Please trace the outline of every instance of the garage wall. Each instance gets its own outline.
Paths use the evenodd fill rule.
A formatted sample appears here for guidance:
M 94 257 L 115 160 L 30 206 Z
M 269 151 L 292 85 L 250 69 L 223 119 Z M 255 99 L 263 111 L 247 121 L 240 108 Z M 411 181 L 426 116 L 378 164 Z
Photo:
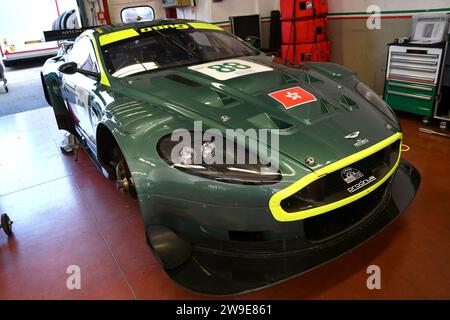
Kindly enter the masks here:
M 258 14 L 261 16 L 261 39 L 263 47 L 268 47 L 270 31 L 270 11 L 279 9 L 279 0 L 225 0 L 215 3 L 210 0 L 197 0 L 197 8 L 177 8 L 177 15 L 179 18 L 196 19 L 216 24 L 228 31 L 230 31 L 230 24 L 229 17 L 232 16 Z
M 211 0 L 196 0 L 197 6 L 196 8 L 187 7 L 185 8 L 177 8 L 177 14 L 179 18 L 195 19 L 195 18 L 209 22 L 227 24 L 230 16 L 241 15 L 259 14 L 263 17 L 271 16 L 269 11 L 279 9 L 279 0 L 225 0 L 215 3 Z
M 411 19 L 413 15 L 429 12 L 450 12 L 450 0 L 410 0 L 406 1 L 401 0 L 329 0 L 330 7 L 329 16 L 329 26 L 332 49 L 331 60 L 335 62 L 346 66 L 358 73 L 360 78 L 381 95 L 384 85 L 385 69 L 387 54 L 387 44 L 391 42 L 396 38 L 410 36 L 411 30 Z M 375 3 L 381 8 L 381 30 L 368 30 L 367 25 L 367 7 Z

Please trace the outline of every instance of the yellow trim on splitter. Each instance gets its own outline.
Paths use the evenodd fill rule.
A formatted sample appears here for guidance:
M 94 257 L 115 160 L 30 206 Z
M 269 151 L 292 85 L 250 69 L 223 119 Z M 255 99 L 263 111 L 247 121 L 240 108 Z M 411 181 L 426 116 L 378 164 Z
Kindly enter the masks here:
M 372 192 L 385 182 L 395 171 L 400 163 L 401 155 L 401 142 L 399 149 L 399 155 L 396 163 L 389 173 L 370 187 L 358 193 L 333 203 L 314 208 L 291 213 L 285 211 L 281 206 L 281 201 L 291 196 L 308 185 L 326 175 L 346 167 L 371 155 L 383 149 L 397 141 L 402 139 L 402 133 L 396 133 L 388 138 L 366 149 L 321 168 L 314 172 L 307 175 L 298 181 L 286 188 L 278 192 L 271 197 L 269 201 L 269 207 L 271 212 L 276 220 L 283 222 L 302 220 L 311 217 L 325 213 L 339 208 L 357 200 Z

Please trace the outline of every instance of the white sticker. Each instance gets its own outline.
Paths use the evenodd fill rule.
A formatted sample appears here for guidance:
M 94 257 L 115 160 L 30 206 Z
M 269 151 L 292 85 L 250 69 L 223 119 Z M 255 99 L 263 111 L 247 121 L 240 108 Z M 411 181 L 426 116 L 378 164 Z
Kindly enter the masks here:
M 229 59 L 227 60 L 217 61 L 189 67 L 189 69 L 199 72 L 214 78 L 218 80 L 228 80 L 234 78 L 257 73 L 271 71 L 274 69 L 262 65 L 244 60 L 238 59 Z

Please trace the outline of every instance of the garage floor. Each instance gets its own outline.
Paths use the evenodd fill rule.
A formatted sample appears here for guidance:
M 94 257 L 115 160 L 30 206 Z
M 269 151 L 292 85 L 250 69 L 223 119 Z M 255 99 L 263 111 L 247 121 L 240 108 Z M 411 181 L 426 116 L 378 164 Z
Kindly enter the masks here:
M 84 152 L 80 151 L 79 162 L 74 162 L 74 156 L 63 156 L 57 147 L 62 138 L 56 127 L 50 108 L 45 108 L 0 118 L 0 211 L 8 213 L 14 222 L 15 236 L 8 239 L 0 230 L 0 299 L 111 299 L 193 299 L 205 297 L 187 292 L 170 281 L 148 249 L 137 202 L 119 193 L 113 183 L 103 178 Z M 418 133 L 419 118 L 403 117 L 401 122 L 406 135 L 405 142 L 412 149 L 403 156 L 417 166 L 422 175 L 422 185 L 416 198 L 407 211 L 389 228 L 356 250 L 335 261 L 297 278 L 267 289 L 237 297 L 241 299 L 429 299 L 450 298 L 450 146 L 449 139 Z M 381 266 L 382 290 L 368 290 L 366 286 L 366 268 L 373 264 Z M 78 265 L 81 269 L 81 290 L 67 290 L 66 285 L 68 265 Z
M 5 73 L 8 85 L 9 93 L 5 94 L 2 82 L 0 86 L 0 117 L 4 116 L 32 110 L 48 106 L 44 96 L 40 75 L 40 71 L 46 59 L 39 58 L 25 61 L 19 65 L 6 68 Z

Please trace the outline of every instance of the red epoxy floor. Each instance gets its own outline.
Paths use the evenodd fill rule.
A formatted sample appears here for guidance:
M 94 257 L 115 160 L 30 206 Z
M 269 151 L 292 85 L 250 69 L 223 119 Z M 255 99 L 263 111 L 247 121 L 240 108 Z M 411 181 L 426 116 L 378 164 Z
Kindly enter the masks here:
M 0 118 L 0 212 L 7 212 L 14 222 L 15 236 L 8 239 L 0 230 L 0 299 L 196 299 L 205 297 L 187 292 L 171 282 L 148 249 L 137 202 L 117 191 L 113 183 L 103 178 L 82 150 L 78 162 L 74 162 L 74 156 L 62 156 L 58 146 L 62 138 L 56 127 L 50 107 L 29 112 Z M 389 228 L 359 248 L 339 259 L 304 275 L 267 289 L 236 297 L 244 299 L 450 299 L 450 142 L 447 138 L 418 133 L 419 118 L 403 117 L 402 123 L 405 134 L 405 142 L 412 149 L 403 156 L 417 166 L 422 175 L 422 185 L 416 198 L 407 211 Z M 382 290 L 368 290 L 366 286 L 366 268 L 373 264 L 381 266 Z M 81 290 L 67 290 L 66 285 L 68 265 L 78 265 L 81 269 Z

